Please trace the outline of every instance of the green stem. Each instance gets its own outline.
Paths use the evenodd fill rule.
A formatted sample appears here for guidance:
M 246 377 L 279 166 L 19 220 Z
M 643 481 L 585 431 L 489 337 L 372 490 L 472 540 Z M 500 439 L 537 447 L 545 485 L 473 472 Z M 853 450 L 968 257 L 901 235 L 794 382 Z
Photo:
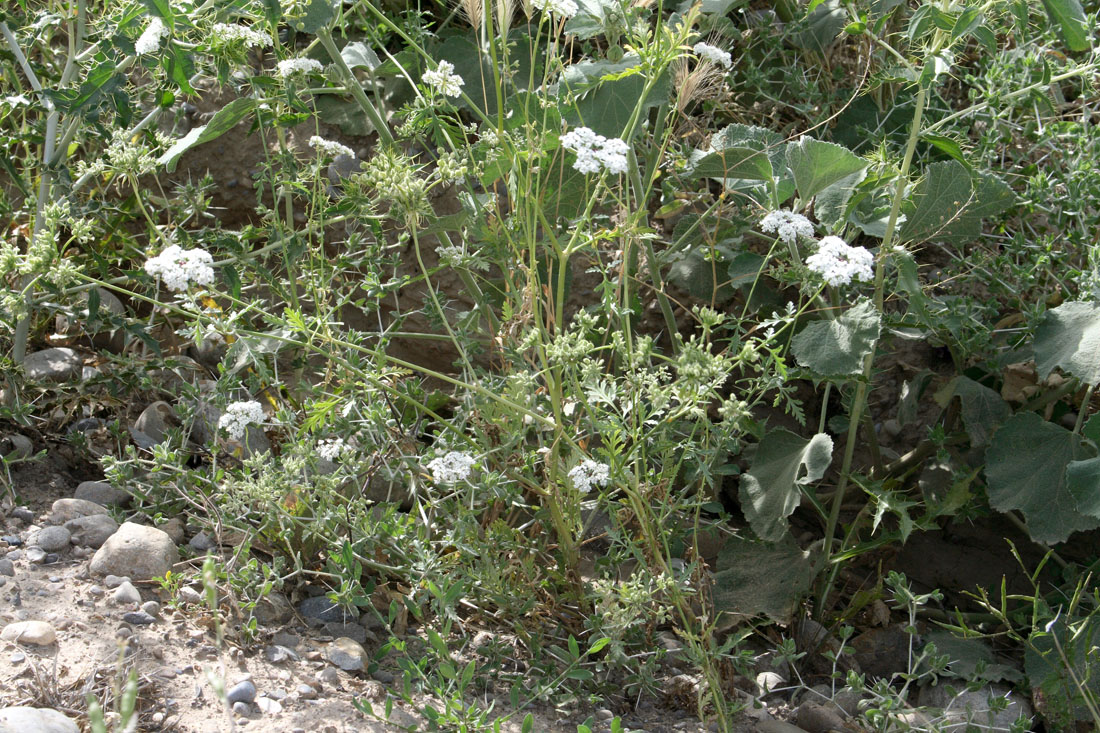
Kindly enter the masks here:
M 345 84 L 358 104 L 364 111 L 377 132 L 381 141 L 386 145 L 394 145 L 394 138 L 388 126 L 366 95 L 358 81 L 344 60 L 332 39 L 330 30 L 326 28 L 318 31 L 317 36 L 338 70 Z

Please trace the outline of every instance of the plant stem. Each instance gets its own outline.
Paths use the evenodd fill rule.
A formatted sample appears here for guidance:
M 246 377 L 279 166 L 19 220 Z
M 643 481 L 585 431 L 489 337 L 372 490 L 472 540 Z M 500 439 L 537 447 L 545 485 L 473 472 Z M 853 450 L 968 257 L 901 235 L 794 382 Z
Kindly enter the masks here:
M 346 86 L 351 92 L 356 101 L 366 114 L 377 132 L 380 140 L 386 145 L 394 145 L 394 138 L 388 126 L 366 95 L 358 81 L 343 58 L 332 39 L 330 30 L 326 28 L 318 31 L 317 36 L 336 66 Z

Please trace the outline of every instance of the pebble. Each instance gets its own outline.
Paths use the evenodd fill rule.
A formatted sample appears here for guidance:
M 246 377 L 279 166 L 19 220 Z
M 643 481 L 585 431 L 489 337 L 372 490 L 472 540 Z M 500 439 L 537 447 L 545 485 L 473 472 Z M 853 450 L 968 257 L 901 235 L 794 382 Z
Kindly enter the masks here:
M 21 706 L 0 709 L 0 733 L 76 733 L 80 730 L 77 723 L 62 713 L 53 709 L 26 707 Z
M 131 493 L 117 488 L 108 483 L 99 481 L 86 481 L 79 484 L 74 494 L 74 498 L 80 499 L 96 503 L 106 507 L 115 506 L 126 506 L 132 499 Z
M 0 536 L 0 541 L 4 542 L 8 545 L 12 547 L 20 547 L 24 544 L 22 539 L 20 537 L 12 535 L 6 535 L 1 537 Z
M 344 623 L 355 620 L 357 613 L 354 609 L 341 607 L 326 596 L 316 596 L 303 600 L 297 607 L 302 616 L 315 619 L 322 622 L 340 622 Z
M 786 722 L 773 719 L 761 720 L 756 722 L 756 731 L 759 733 L 807 733 L 804 729 Z
M 300 638 L 295 634 L 285 631 L 280 631 L 273 634 L 272 641 L 273 644 L 286 647 L 290 649 L 296 649 L 300 643 Z
M 51 512 L 47 520 L 50 524 L 62 525 L 71 520 L 80 517 L 107 513 L 107 508 L 100 504 L 88 500 L 72 498 L 63 498 L 55 501 L 51 507 Z
M 368 659 L 367 653 L 359 643 L 347 637 L 339 637 L 327 645 L 325 655 L 330 662 L 345 671 L 356 672 L 365 669 Z
M 323 628 L 325 632 L 335 638 L 344 637 L 350 638 L 360 644 L 365 643 L 368 637 L 368 631 L 363 626 L 353 623 L 347 623 L 331 622 L 324 624 Z
M 170 536 L 160 529 L 126 521 L 95 553 L 89 567 L 92 574 L 103 575 L 112 574 L 129 576 L 140 581 L 164 576 L 179 559 L 178 549 Z
M 317 691 L 311 686 L 307 684 L 299 684 L 296 689 L 296 692 L 299 698 L 307 700 L 314 699 L 317 697 Z
M 338 687 L 340 686 L 340 681 L 339 674 L 334 667 L 325 667 L 317 676 L 317 681 L 321 686 Z
M 171 405 L 164 401 L 158 401 L 147 406 L 134 423 L 133 429 L 147 436 L 154 444 L 158 444 L 166 439 L 167 435 L 170 430 L 179 426 L 180 422 Z
M 149 625 L 154 623 L 156 619 L 151 615 L 143 611 L 135 611 L 123 614 L 122 619 L 125 622 L 134 625 Z
M 105 595 L 105 589 L 101 586 L 97 585 L 93 585 L 88 588 L 89 594 L 95 597 L 99 597 Z
M 265 648 L 264 653 L 266 659 L 271 663 L 281 663 L 287 661 L 300 661 L 299 655 L 293 650 L 281 645 L 270 645 Z
M 48 526 L 39 531 L 36 544 L 44 550 L 48 552 L 53 552 L 62 550 L 68 548 L 71 540 L 71 534 L 69 530 L 62 526 Z
M 140 593 L 134 585 L 130 581 L 125 581 L 118 585 L 112 595 L 112 603 L 119 605 L 139 605 L 142 601 Z
M 68 521 L 63 525 L 71 534 L 72 544 L 98 549 L 118 530 L 119 525 L 113 518 L 106 514 L 99 514 L 82 517 L 78 517 Z
M 243 702 L 237 702 L 232 704 L 232 708 L 235 713 L 240 716 L 248 716 L 251 712 L 251 708 L 247 703 Z
M 19 664 L 23 662 L 26 658 L 25 652 L 17 651 L 12 653 L 9 659 L 10 663 L 15 664 Z
M 150 616 L 156 618 L 160 616 L 161 605 L 155 601 L 147 601 L 141 605 L 141 610 Z
M 109 589 L 116 588 L 125 583 L 131 582 L 131 578 L 127 576 L 118 576 L 109 574 L 104 579 L 104 585 Z
M 83 365 L 81 356 L 72 349 L 63 347 L 49 348 L 26 355 L 23 364 L 24 373 L 29 380 L 36 381 L 61 382 L 75 378 L 81 371 Z
M 256 699 L 257 691 L 255 684 L 251 679 L 244 679 L 235 684 L 227 690 L 226 697 L 227 701 L 232 704 L 239 703 L 251 703 Z
M 22 434 L 14 433 L 0 440 L 0 451 L 7 460 L 13 461 L 31 456 L 34 452 L 33 444 L 31 440 Z
M 757 674 L 755 682 L 756 682 L 757 694 L 762 697 L 782 688 L 786 685 L 786 680 L 776 672 L 768 671 Z
M 1027 699 L 1007 686 L 998 684 L 991 684 L 976 690 L 968 690 L 963 683 L 946 683 L 942 681 L 934 687 L 928 686 L 921 688 L 918 698 L 919 706 L 943 709 L 947 725 L 944 730 L 962 730 L 984 733 L 1010 729 L 1019 717 L 1030 718 L 1033 712 Z M 994 713 L 991 702 L 995 697 L 1008 702 Z
M 1 640 L 44 646 L 52 644 L 56 639 L 56 633 L 52 625 L 44 621 L 29 620 L 16 622 L 6 625 L 0 635 Z
M 393 673 L 383 669 L 378 669 L 370 676 L 376 681 L 383 684 L 392 684 L 396 678 Z
M 188 546 L 198 553 L 203 554 L 210 550 L 215 548 L 217 543 L 204 532 L 200 532 L 189 540 Z
M 264 714 L 273 715 L 280 713 L 283 709 L 281 703 L 278 701 L 269 697 L 259 697 L 256 701 L 256 705 Z
M 10 559 L 5 558 L 0 560 L 0 575 L 12 577 L 15 575 L 14 564 Z
M 48 554 L 43 548 L 31 546 L 26 549 L 25 554 L 26 559 L 32 564 L 45 564 Z
M 203 598 L 200 592 L 195 589 L 188 586 L 184 586 L 179 589 L 178 598 L 181 603 L 188 604 L 197 604 L 202 603 Z
M 29 508 L 20 506 L 13 510 L 10 515 L 12 518 L 20 520 L 28 524 L 33 523 L 35 519 L 35 515 Z
M 846 727 L 843 714 L 837 709 L 812 702 L 805 702 L 798 707 L 794 714 L 793 719 L 798 726 L 809 733 L 829 733 L 834 730 L 845 730 Z

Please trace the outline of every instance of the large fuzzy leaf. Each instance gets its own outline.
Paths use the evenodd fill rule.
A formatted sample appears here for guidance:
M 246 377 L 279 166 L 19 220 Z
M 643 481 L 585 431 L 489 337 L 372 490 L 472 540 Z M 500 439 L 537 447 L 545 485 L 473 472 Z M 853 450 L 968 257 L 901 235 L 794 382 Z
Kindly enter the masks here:
M 981 220 L 998 213 L 1008 207 L 1014 198 L 1011 190 L 1000 180 L 991 176 L 974 176 L 958 161 L 953 160 L 931 164 L 927 167 L 924 180 L 914 190 L 911 201 L 906 205 L 906 220 L 900 231 L 900 240 L 916 242 L 932 240 L 947 242 L 963 242 L 975 239 L 981 234 Z
M 777 429 L 765 435 L 758 447 L 750 471 L 741 477 L 739 491 L 742 509 L 755 533 L 764 540 L 778 541 L 788 533 L 787 519 L 800 504 L 802 487 L 821 478 L 832 460 L 833 441 L 830 436 L 820 433 L 808 439 L 783 429 Z
M 1091 385 L 1100 384 L 1100 306 L 1091 302 L 1069 302 L 1043 313 L 1034 341 L 1034 350 L 1037 368 L 1041 377 L 1045 378 L 1056 366 Z
M 850 376 L 861 372 L 864 358 L 873 351 L 880 332 L 880 315 L 869 300 L 864 300 L 834 320 L 813 321 L 792 339 L 791 349 L 797 361 L 823 377 Z
M 727 541 L 717 559 L 713 593 L 714 606 L 717 613 L 729 613 L 745 618 L 763 615 L 778 623 L 789 623 L 803 595 L 809 590 L 818 570 L 821 552 L 802 551 L 787 533 L 780 542 L 764 542 L 735 537 Z
M 964 376 L 960 376 L 955 379 L 938 395 L 944 405 L 955 395 L 961 398 L 961 416 L 972 445 L 977 446 L 987 445 L 994 431 L 1003 423 L 1011 417 L 1011 408 L 998 392 Z
M 990 503 L 998 512 L 1021 511 L 1027 521 L 1028 531 L 1033 539 L 1048 544 L 1064 542 L 1074 532 L 1100 527 L 1100 520 L 1082 513 L 1080 504 L 1067 484 L 1067 467 L 1076 460 L 1085 463 L 1096 456 L 1081 437 L 1030 412 L 1024 412 L 1013 417 L 997 430 L 986 455 L 986 473 Z
M 798 193 L 803 201 L 808 201 L 829 186 L 866 169 L 869 163 L 842 146 L 813 139 L 803 135 L 799 140 L 788 143 L 786 150 L 787 163 L 793 175 Z

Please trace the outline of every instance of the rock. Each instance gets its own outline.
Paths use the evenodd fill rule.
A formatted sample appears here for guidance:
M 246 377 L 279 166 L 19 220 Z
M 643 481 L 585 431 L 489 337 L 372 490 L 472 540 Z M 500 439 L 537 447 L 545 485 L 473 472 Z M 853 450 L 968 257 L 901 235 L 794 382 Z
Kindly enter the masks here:
M 115 574 L 128 576 L 138 580 L 147 580 L 165 575 L 179 559 L 178 550 L 171 537 L 162 530 L 126 521 L 96 552 L 90 563 L 90 571 L 97 575 Z
M 22 434 L 14 433 L 0 440 L 0 454 L 9 461 L 14 461 L 30 457 L 34 452 L 33 444 L 31 440 Z
M 955 686 L 942 682 L 936 686 L 928 686 L 921 689 L 918 698 L 919 706 L 942 709 L 946 719 L 938 724 L 937 730 L 946 733 L 983 733 L 1008 730 L 1019 717 L 1030 718 L 1034 715 L 1030 705 L 1025 698 L 1004 685 L 992 684 L 974 691 L 969 691 L 963 685 Z M 990 702 L 995 698 L 1007 699 L 1008 705 L 994 713 Z
M 124 614 L 122 618 L 123 622 L 133 625 L 137 625 L 141 626 L 154 624 L 157 619 L 144 611 L 132 611 Z
M 275 644 L 267 646 L 264 651 L 264 655 L 268 662 L 276 664 L 288 661 L 299 661 L 300 657 L 294 650 L 280 645 Z
M 141 603 L 141 594 L 131 582 L 127 581 L 122 583 L 117 587 L 112 595 L 112 603 L 119 605 L 137 605 Z
M 323 625 L 324 632 L 336 638 L 341 637 L 348 637 L 360 644 L 365 643 L 368 636 L 367 631 L 362 625 L 351 623 L 330 622 Z
M 849 645 L 854 648 L 853 655 L 863 672 L 884 679 L 890 679 L 894 674 L 909 672 L 910 646 L 911 636 L 895 625 L 881 628 L 871 628 L 853 639 Z
M 843 732 L 847 730 L 843 715 L 836 709 L 812 702 L 805 702 L 796 709 L 793 719 L 798 726 L 809 733 L 831 733 L 835 731 Z
M 159 603 L 155 601 L 147 601 L 141 605 L 141 610 L 150 616 L 156 618 L 160 616 L 161 607 Z
M 756 677 L 756 683 L 757 693 L 761 698 L 775 691 L 782 688 L 786 685 L 786 681 L 782 676 L 775 672 L 769 671 L 759 673 Z
M 28 507 L 18 507 L 13 509 L 10 516 L 15 519 L 20 520 L 28 524 L 33 523 L 35 519 L 35 515 Z
M 242 702 L 247 704 L 253 702 L 256 698 L 257 690 L 253 681 L 249 678 L 239 681 L 226 691 L 226 695 L 227 701 L 231 704 Z
M 16 622 L 6 625 L 0 635 L 1 640 L 44 646 L 52 644 L 56 639 L 56 633 L 52 625 L 44 621 L 29 620 Z
M 203 600 L 202 595 L 196 590 L 188 586 L 184 586 L 179 589 L 178 596 L 179 601 L 184 604 L 200 604 Z
M 358 615 L 357 610 L 339 606 L 326 596 L 317 596 L 303 600 L 298 606 L 298 612 L 307 619 L 315 619 L 321 622 L 336 622 L 347 623 L 355 620 Z
M 326 685 L 330 687 L 336 688 L 340 686 L 340 681 L 339 674 L 334 667 L 327 667 L 317 674 L 317 681 L 322 687 Z
M 71 520 L 80 517 L 89 516 L 107 513 L 107 508 L 100 504 L 87 500 L 72 498 L 56 499 L 51 508 L 51 513 L 47 520 L 48 524 L 62 525 Z
M 205 532 L 200 532 L 189 540 L 188 546 L 197 553 L 204 554 L 208 551 L 215 548 L 216 544 L 213 539 L 208 536 Z
M 251 708 L 247 703 L 243 702 L 237 702 L 232 704 L 232 708 L 235 714 L 242 716 L 247 716 L 251 714 Z
M 146 436 L 155 444 L 159 444 L 165 440 L 169 431 L 182 426 L 172 407 L 167 402 L 157 401 L 145 408 L 133 425 L 133 430 L 141 433 Z
M 71 540 L 74 545 L 99 549 L 119 528 L 118 524 L 109 514 L 98 514 L 71 519 L 62 526 L 71 533 Z
M 307 684 L 299 684 L 296 689 L 296 693 L 300 699 L 308 700 L 317 698 L 317 691 L 311 686 Z
M 117 576 L 109 573 L 104 579 L 104 585 L 109 589 L 116 588 L 123 584 L 131 581 L 130 577 L 126 576 Z
M 344 671 L 355 672 L 364 670 L 369 660 L 367 653 L 360 644 L 347 637 L 341 637 L 336 639 L 326 647 L 325 656 L 330 662 Z
M 300 638 L 295 634 L 285 631 L 279 631 L 274 634 L 272 638 L 272 643 L 278 645 L 284 646 L 290 649 L 296 649 L 300 643 Z
M 27 707 L 20 706 L 0 709 L 0 733 L 80 733 L 77 723 L 64 714 L 52 709 Z
M 115 506 L 126 506 L 131 502 L 132 498 L 131 494 L 124 490 L 115 488 L 108 483 L 99 481 L 86 481 L 79 484 L 74 494 L 74 498 L 90 501 L 106 507 Z
M 27 378 L 32 381 L 61 382 L 76 378 L 80 374 L 82 366 L 82 357 L 70 348 L 54 347 L 33 353 L 26 356 L 23 365 L 24 371 Z
M 12 547 L 19 547 L 23 545 L 23 541 L 20 537 L 13 535 L 7 535 L 3 536 L 0 536 L 0 541 L 1 541 Z
M 391 684 L 395 681 L 395 677 L 393 673 L 383 669 L 379 668 L 371 675 L 372 679 L 378 682 L 386 685 Z
M 182 544 L 185 538 L 185 532 L 183 522 L 179 517 L 173 517 L 157 527 L 169 536 L 175 545 Z
M 293 618 L 294 608 L 284 594 L 276 591 L 272 591 L 258 601 L 252 612 L 258 623 L 265 625 L 281 625 Z
M 59 551 L 68 548 L 71 540 L 71 534 L 69 530 L 62 526 L 47 526 L 38 532 L 36 544 L 44 550 L 51 552 Z
M 282 712 L 282 706 L 280 702 L 268 697 L 260 697 L 256 700 L 256 704 L 262 713 L 270 715 L 274 715 Z
M 0 575 L 11 577 L 15 576 L 14 563 L 9 559 L 5 558 L 0 560 Z
M 25 556 L 29 563 L 34 564 L 42 564 L 47 562 L 47 552 L 41 548 L 36 546 L 26 548 Z

